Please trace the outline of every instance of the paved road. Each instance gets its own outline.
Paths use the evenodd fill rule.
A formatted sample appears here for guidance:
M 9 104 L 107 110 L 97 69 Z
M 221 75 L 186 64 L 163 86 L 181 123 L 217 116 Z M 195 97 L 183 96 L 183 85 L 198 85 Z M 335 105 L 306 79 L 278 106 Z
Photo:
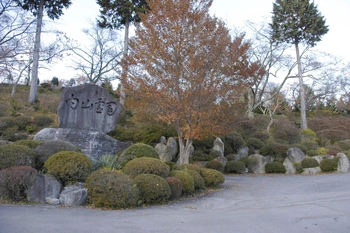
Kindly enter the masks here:
M 196 199 L 192 199 L 163 206 L 155 206 L 130 210 L 121 210 L 107 211 L 82 208 L 61 208 L 45 205 L 27 205 L 23 206 L 11 205 L 0 205 L 0 233 L 106 233 L 142 233 L 147 232 L 158 233 L 218 233 L 234 232 L 243 233 L 325 233 L 350 233 L 350 173 L 343 174 L 331 174 L 311 176 L 287 176 L 283 175 L 269 176 L 254 176 L 250 175 L 226 177 L 225 189 Z

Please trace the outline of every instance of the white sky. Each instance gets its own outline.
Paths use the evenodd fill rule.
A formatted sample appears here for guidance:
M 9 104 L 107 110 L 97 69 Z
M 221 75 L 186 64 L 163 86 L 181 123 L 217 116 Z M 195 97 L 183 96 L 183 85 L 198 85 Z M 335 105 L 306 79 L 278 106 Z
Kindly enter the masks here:
M 325 52 L 338 56 L 350 62 L 350 33 L 348 24 L 350 23 L 350 0 L 313 0 L 318 5 L 318 9 L 325 18 L 326 23 L 329 27 L 329 31 L 316 46 L 316 49 Z M 273 0 L 214 0 L 212 5 L 211 12 L 226 22 L 229 28 L 237 27 L 242 28 L 247 20 L 258 23 L 264 21 L 270 22 L 272 9 Z M 72 0 L 72 4 L 69 8 L 64 10 L 64 15 L 59 19 L 54 22 L 59 30 L 66 32 L 69 37 L 78 41 L 85 35 L 80 31 L 84 28 L 89 28 L 88 19 L 94 20 L 99 14 L 99 7 L 95 0 Z M 40 70 L 40 80 L 50 80 L 55 76 L 61 79 L 69 79 L 75 77 L 75 73 L 72 69 L 68 68 L 69 57 L 51 67 L 51 70 Z

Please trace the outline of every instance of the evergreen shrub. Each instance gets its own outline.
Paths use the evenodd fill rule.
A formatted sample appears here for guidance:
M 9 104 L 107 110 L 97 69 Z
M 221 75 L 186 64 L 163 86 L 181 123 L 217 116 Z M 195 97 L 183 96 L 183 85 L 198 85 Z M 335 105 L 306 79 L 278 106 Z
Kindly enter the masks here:
M 183 186 L 182 193 L 185 194 L 191 194 L 195 191 L 194 180 L 192 176 L 188 173 L 186 171 L 174 170 L 169 173 L 169 177 L 174 177 L 178 179 L 182 182 Z
M 209 159 L 209 154 L 205 153 L 203 150 L 199 149 L 195 149 L 194 153 L 193 151 L 193 157 L 192 155 L 193 161 L 208 161 Z
M 347 140 L 342 140 L 335 143 L 336 145 L 340 147 L 342 151 L 346 151 L 350 150 L 350 139 L 345 139 Z
M 256 138 L 250 138 L 248 139 L 247 139 L 246 143 L 249 148 L 252 149 L 257 150 L 261 149 L 264 145 L 264 144 L 260 139 Z
M 31 124 L 32 120 L 31 117 L 25 116 L 19 116 L 15 118 L 14 119 L 13 121 L 15 125 L 17 125 L 19 130 L 25 130 L 27 126 Z
M 139 175 L 138 175 L 134 178 L 134 182 L 138 188 L 140 193 L 140 197 L 143 202 L 143 203 L 150 204 L 160 204 L 164 203 L 170 198 L 171 194 L 171 190 L 167 181 L 162 177 L 152 174 L 141 174 Z
M 234 173 L 241 174 L 245 172 L 246 168 L 245 164 L 241 161 L 228 161 L 225 166 L 225 173 Z
M 210 161 L 206 164 L 206 168 L 217 170 L 217 171 L 222 172 L 224 171 L 224 167 L 222 163 L 216 160 L 212 160 Z
M 62 151 L 55 154 L 48 158 L 44 165 L 45 169 L 47 169 L 47 173 L 54 175 L 58 179 L 64 184 L 69 184 L 77 182 L 84 182 L 87 176 L 91 173 L 92 169 L 92 163 L 90 159 L 85 155 L 83 153 L 71 151 Z
M 42 127 L 47 127 L 49 126 L 54 122 L 52 118 L 48 116 L 44 115 L 39 115 L 34 117 L 34 122 L 37 126 Z
M 0 145 L 0 169 L 3 169 L 8 168 L 14 166 L 30 166 L 35 167 L 35 160 L 36 154 L 34 150 L 26 146 L 13 144 L 3 144 L 5 145 Z
M 237 153 L 239 149 L 245 145 L 244 139 L 243 139 L 242 135 L 236 132 L 232 132 L 223 138 L 224 145 L 225 149 L 225 155 L 232 153 Z
M 192 177 L 194 181 L 194 186 L 195 190 L 204 190 L 205 188 L 205 184 L 204 180 L 199 173 L 200 171 L 199 169 L 199 172 L 198 172 L 194 170 L 187 170 L 187 174 L 188 172 Z
M 338 162 L 340 158 L 338 157 L 336 157 L 332 159 L 324 159 L 321 161 L 319 166 L 320 166 L 322 172 L 333 172 L 337 171 L 338 167 Z
M 200 171 L 200 167 L 194 164 L 181 164 L 183 165 L 179 165 L 180 170 L 193 170 L 199 173 Z
M 14 201 L 18 201 L 26 199 L 27 194 L 28 190 L 33 184 L 35 180 L 37 173 L 36 169 L 29 166 L 15 166 L 6 169 L 0 170 L 0 196 L 4 197 L 8 197 Z
M 118 171 L 109 170 L 105 169 L 101 169 L 91 173 L 86 180 L 85 186 L 88 190 L 88 197 L 89 203 L 97 207 L 117 209 L 134 207 L 138 204 L 139 198 L 139 190 L 130 177 Z
M 131 177 L 135 177 L 140 174 L 152 174 L 160 176 L 164 178 L 166 178 L 168 175 L 170 171 L 170 167 L 158 159 L 152 158 L 144 157 L 142 158 L 137 158 L 130 161 L 125 165 L 123 169 L 124 173 L 131 176 Z
M 0 118 L 0 131 L 2 131 L 6 129 L 14 126 L 15 125 L 12 117 L 4 117 Z
M 319 165 L 318 161 L 317 160 L 313 158 L 310 158 L 306 157 L 308 158 L 303 159 L 301 163 L 302 167 L 305 168 L 311 168 L 318 167 Z
M 265 172 L 268 173 L 286 173 L 286 169 L 282 163 L 278 162 L 270 162 L 265 165 Z
M 20 140 L 13 143 L 16 145 L 21 145 L 26 146 L 32 149 L 35 149 L 36 148 L 43 143 L 43 141 L 35 140 Z
M 133 159 L 137 158 L 146 157 L 159 159 L 158 153 L 152 146 L 140 143 L 137 143 L 132 145 L 123 151 L 118 160 L 123 166 L 128 162 Z
M 181 180 L 175 177 L 167 177 L 166 180 L 167 181 L 169 186 L 171 190 L 171 195 L 170 199 L 176 199 L 180 197 L 181 197 L 182 192 L 183 188 L 183 184 Z
M 224 183 L 225 182 L 225 178 L 223 174 L 220 172 L 216 170 L 212 169 L 205 168 L 201 168 L 200 173 L 200 174 L 204 180 L 206 187 L 214 187 Z

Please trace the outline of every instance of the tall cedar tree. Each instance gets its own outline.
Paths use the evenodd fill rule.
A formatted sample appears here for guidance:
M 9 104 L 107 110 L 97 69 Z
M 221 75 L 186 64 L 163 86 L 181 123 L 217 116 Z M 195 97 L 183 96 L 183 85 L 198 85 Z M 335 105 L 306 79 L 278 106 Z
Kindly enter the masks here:
M 68 8 L 71 4 L 71 0 L 14 0 L 17 4 L 25 10 L 30 11 L 33 15 L 37 17 L 37 23 L 35 39 L 34 43 L 33 62 L 32 69 L 31 86 L 28 101 L 30 105 L 35 103 L 37 98 L 37 87 L 38 73 L 39 59 L 40 41 L 42 25 L 43 14 L 45 10 L 48 16 L 51 20 L 58 19 L 63 13 L 63 8 Z
M 298 72 L 300 92 L 301 125 L 302 129 L 307 129 L 305 94 L 302 75 L 300 58 L 299 47 L 300 42 L 312 47 L 315 46 L 317 42 L 321 41 L 321 37 L 328 32 L 328 27 L 323 16 L 321 15 L 313 1 L 305 0 L 277 0 L 273 5 L 273 9 L 272 24 L 270 24 L 272 31 L 272 39 L 279 42 L 286 42 L 295 45 L 298 68 Z
M 200 139 L 211 135 L 218 136 L 227 132 L 234 113 L 233 108 L 244 90 L 249 83 L 249 74 L 253 72 L 247 58 L 248 43 L 243 43 L 243 36 L 232 39 L 228 30 L 222 21 L 209 15 L 209 8 L 213 0 L 190 0 L 186 1 L 172 0 L 149 0 L 151 10 L 148 14 L 141 15 L 142 24 L 136 25 L 136 35 L 130 42 L 130 54 L 128 58 L 129 71 L 126 88 L 129 92 L 127 104 L 133 104 L 133 108 L 141 113 L 151 111 L 159 120 L 174 125 L 178 134 L 180 154 L 177 162 L 181 164 L 188 163 L 193 139 Z
M 100 13 L 100 18 L 98 21 L 98 25 L 103 28 L 107 28 L 118 29 L 125 25 L 125 27 L 123 57 L 124 59 L 128 53 L 129 35 L 129 25 L 134 22 L 137 23 L 141 21 L 140 14 L 145 13 L 149 10 L 149 6 L 146 0 L 97 0 L 97 3 L 101 6 Z M 122 72 L 120 90 L 120 104 L 124 105 L 125 98 L 124 85 L 124 81 L 127 76 L 127 68 L 124 63 L 122 66 Z

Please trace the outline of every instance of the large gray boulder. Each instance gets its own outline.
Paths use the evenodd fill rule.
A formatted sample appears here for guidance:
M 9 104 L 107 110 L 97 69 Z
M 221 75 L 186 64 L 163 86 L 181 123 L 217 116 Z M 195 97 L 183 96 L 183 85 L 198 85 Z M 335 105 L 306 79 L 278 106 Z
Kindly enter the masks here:
M 44 140 L 42 141 L 51 140 L 62 140 L 67 141 L 77 146 L 81 149 L 83 153 L 87 155 L 90 159 L 95 160 L 105 154 L 116 154 L 121 151 L 125 150 L 130 144 L 130 143 L 121 142 L 111 137 L 104 133 L 96 131 L 85 130 L 75 129 L 51 128 L 45 128 L 37 133 L 34 137 L 34 140 Z
M 219 156 L 224 156 L 224 144 L 220 138 L 216 138 L 214 142 L 214 144 L 212 150 L 218 152 L 219 154 Z
M 178 144 L 175 138 L 173 137 L 169 137 L 166 144 L 168 151 L 168 152 L 172 158 L 173 162 L 175 160 L 178 153 Z
M 301 162 L 302 162 L 302 160 L 306 157 L 304 153 L 298 148 L 289 148 L 287 152 L 287 157 L 292 163 Z
M 86 84 L 73 87 L 64 88 L 61 94 L 61 101 L 57 109 L 58 113 L 59 128 L 65 128 L 87 130 L 102 132 L 107 133 L 115 129 L 117 120 L 122 109 L 122 107 L 117 100 L 113 98 L 107 90 L 94 84 Z
M 238 149 L 238 152 L 239 158 L 247 157 L 249 154 L 249 147 L 242 147 Z
M 249 169 L 250 172 L 258 174 L 262 174 L 266 173 L 265 170 L 265 165 L 268 163 L 273 161 L 273 158 L 269 156 L 266 156 L 266 157 L 259 154 L 254 154 L 247 157 L 249 157 L 250 158 L 254 160 L 255 160 L 255 162 L 250 164 Z
M 313 168 L 304 168 L 304 172 L 303 170 L 302 174 L 307 175 L 313 175 L 320 174 L 322 172 L 320 168 L 321 167 L 315 167 Z
M 341 153 L 338 153 L 337 156 L 341 158 L 339 159 L 338 163 L 338 167 L 337 170 L 338 172 L 342 172 L 343 173 L 348 172 L 350 165 L 349 159 L 348 158 L 345 154 Z
M 61 193 L 59 197 L 60 204 L 65 205 L 65 207 L 74 207 L 82 205 L 86 202 L 88 194 L 88 190 L 85 188 L 83 188 L 83 184 L 81 183 L 77 184 L 79 185 L 74 185 L 66 186 L 62 192 Z
M 320 164 L 323 159 L 323 157 L 319 155 L 311 157 L 315 159 L 316 159 L 319 164 Z
M 43 204 L 46 203 L 46 198 L 48 198 L 57 199 L 60 193 L 62 186 L 62 185 L 54 176 L 50 175 L 38 174 L 31 188 L 29 188 L 27 195 L 27 200 L 31 202 L 38 202 Z
M 296 168 L 295 168 L 293 163 L 287 158 L 286 158 L 283 163 L 283 164 L 286 169 L 286 174 L 296 174 Z

